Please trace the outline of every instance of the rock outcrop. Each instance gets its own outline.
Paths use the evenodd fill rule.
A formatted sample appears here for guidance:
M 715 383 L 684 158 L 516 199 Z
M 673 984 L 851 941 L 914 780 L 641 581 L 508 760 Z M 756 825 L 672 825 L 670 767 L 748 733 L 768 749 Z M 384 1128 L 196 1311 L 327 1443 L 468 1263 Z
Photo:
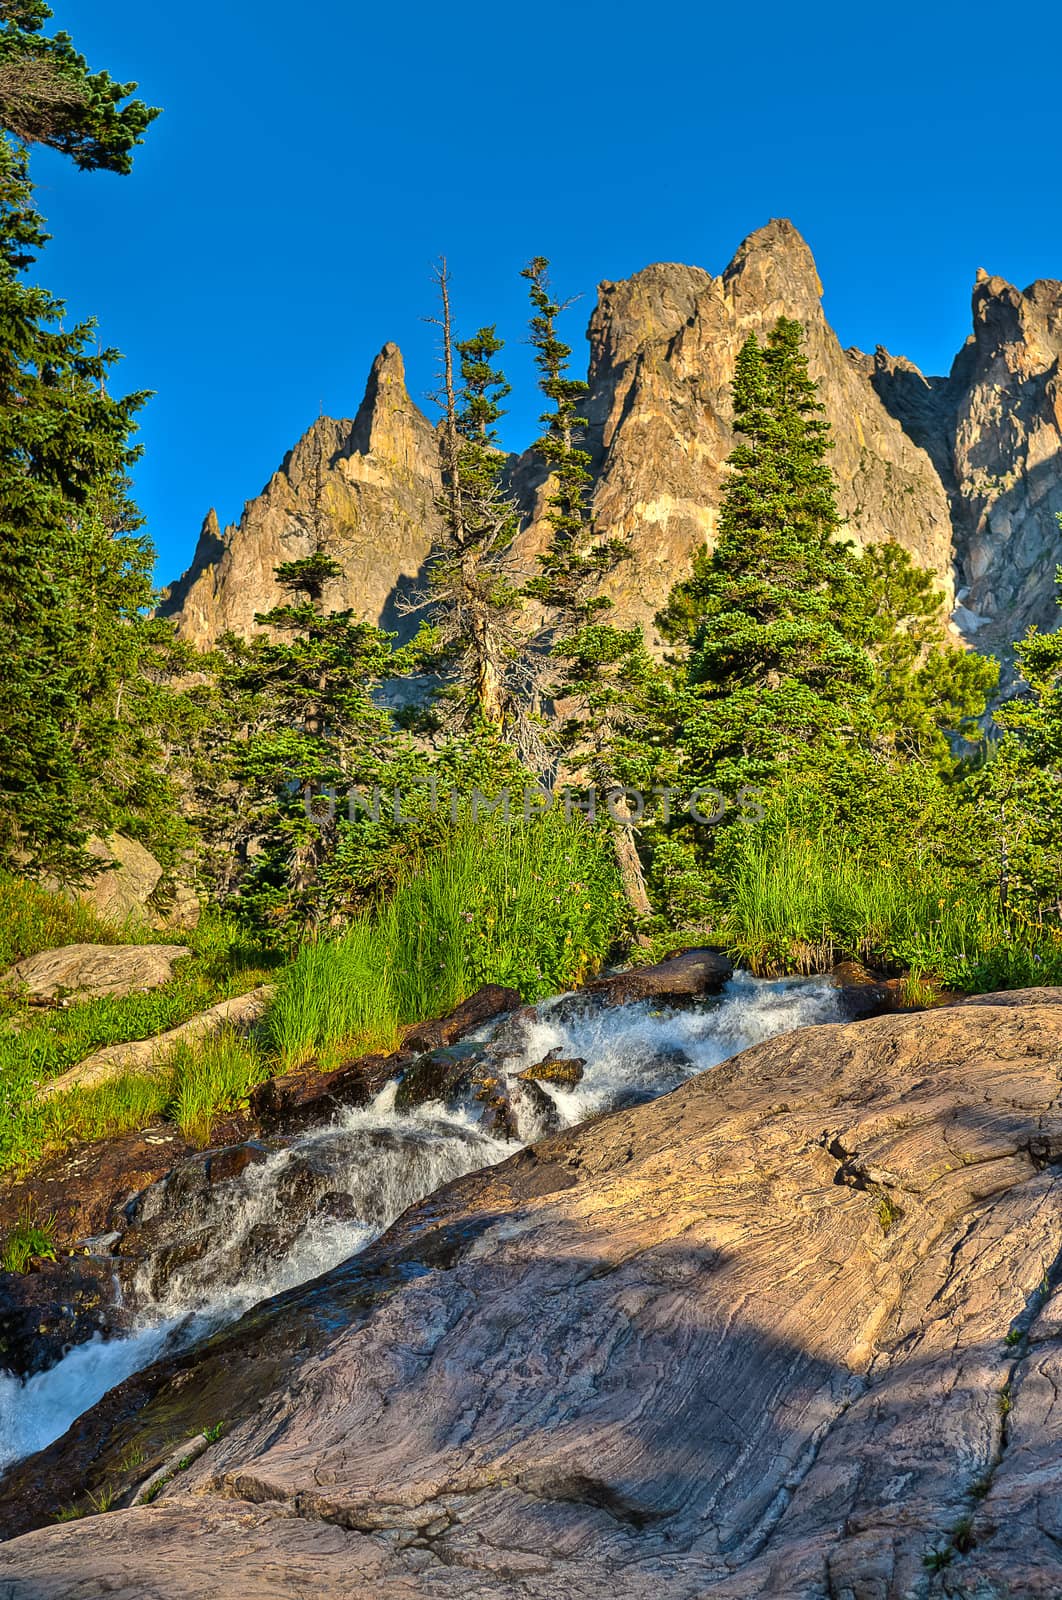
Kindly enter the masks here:
M 886 409 L 856 363 L 846 357 L 821 308 L 822 287 L 810 250 L 791 223 L 776 220 L 747 239 L 726 271 L 718 278 L 688 267 L 656 264 L 622 283 L 603 283 L 590 325 L 591 420 L 599 465 L 593 508 L 601 530 L 631 538 L 632 557 L 614 575 L 614 598 L 620 613 L 648 624 L 701 545 L 713 542 L 725 460 L 733 446 L 731 387 L 738 350 L 751 333 L 763 340 L 782 315 L 799 320 L 806 332 L 810 368 L 833 428 L 835 447 L 831 458 L 849 534 L 862 544 L 893 538 L 938 575 L 951 602 L 952 528 L 947 496 L 929 457 Z
M 247 1600 L 410 1596 L 601 1600 L 606 1596 L 728 1600 L 900 1600 L 909 1596 L 1044 1597 L 1062 1593 L 1062 1424 L 1056 1399 L 1062 1375 L 1062 1011 L 1058 991 L 1033 991 L 929 1013 L 813 1028 L 759 1045 L 652 1104 L 597 1120 L 450 1185 L 404 1215 L 374 1247 L 317 1280 L 259 1307 L 230 1331 L 127 1380 L 53 1446 L 7 1475 L 1 1515 L 6 1533 L 39 1527 L 0 1548 L 0 1586 L 9 1600 L 206 1599 L 226 1570 Z M 81 1523 L 46 1526 L 62 1507 L 91 1505 L 117 1507 Z M 197 1440 L 145 1507 L 142 1489 L 188 1440 Z
M 229 1029 L 245 1033 L 264 1016 L 274 991 L 273 985 L 261 985 L 245 994 L 222 1001 L 173 1028 L 149 1038 L 104 1047 L 61 1074 L 45 1081 L 39 1091 L 41 1099 L 52 1098 L 74 1089 L 90 1089 L 128 1074 L 141 1073 L 150 1074 L 164 1069 L 175 1048 Z
M 149 991 L 170 981 L 174 974 L 174 964 L 192 954 L 187 947 L 176 945 L 121 945 L 75 944 L 40 952 L 19 962 L 0 978 L 0 992 L 11 993 L 33 1005 L 67 1004 L 105 996 L 114 998 Z
M 905 358 L 843 350 L 823 315 L 821 283 L 809 248 L 790 222 L 775 220 L 749 237 L 720 277 L 691 266 L 656 263 L 621 283 L 602 283 L 590 324 L 588 420 L 595 479 L 592 510 L 602 535 L 629 537 L 631 554 L 607 579 L 617 621 L 647 625 L 700 546 L 713 540 L 725 460 L 733 444 L 730 387 L 737 351 L 748 334 L 765 335 L 780 314 L 795 317 L 807 330 L 810 365 L 833 429 L 840 502 L 851 536 L 863 544 L 894 538 L 935 574 L 961 634 L 979 646 L 1000 649 L 1031 623 L 1054 625 L 1053 572 L 1062 548 L 1054 513 L 1062 509 L 1062 284 L 1042 280 L 1023 292 L 980 273 L 973 298 L 974 331 L 947 378 L 926 378 Z M 210 513 L 192 566 L 164 602 L 185 638 L 206 646 L 227 628 L 248 635 L 255 617 L 281 598 L 271 576 L 276 565 L 322 547 L 344 566 L 325 599 L 370 621 L 403 629 L 400 600 L 416 583 L 438 528 L 439 455 L 437 433 L 408 397 L 398 348 L 388 344 L 375 364 L 356 421 L 318 420 L 237 525 L 222 532 Z M 542 470 L 527 456 L 513 462 L 513 482 L 525 519 L 513 553 L 517 566 L 529 571 L 547 536 Z
M 275 567 L 324 549 L 343 566 L 343 574 L 326 586 L 324 601 L 332 609 L 353 609 L 359 619 L 401 631 L 404 621 L 397 604 L 403 591 L 414 586 L 436 535 L 439 456 L 434 429 L 408 396 L 401 353 L 388 343 L 374 362 L 364 399 L 353 421 L 321 417 L 302 438 L 258 497 L 248 502 L 239 525 L 221 532 L 215 512 L 208 514 L 191 568 L 166 594 L 161 611 L 176 618 L 179 635 L 197 645 L 208 646 L 227 630 L 246 637 L 256 632 L 255 615 L 280 604 L 284 596 L 274 580 Z

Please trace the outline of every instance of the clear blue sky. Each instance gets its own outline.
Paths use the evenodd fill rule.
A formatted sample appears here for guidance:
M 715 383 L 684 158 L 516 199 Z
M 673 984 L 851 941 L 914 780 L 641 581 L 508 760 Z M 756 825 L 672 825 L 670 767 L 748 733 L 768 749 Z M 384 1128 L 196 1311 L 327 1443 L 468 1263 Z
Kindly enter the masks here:
M 585 298 L 568 316 L 578 363 L 597 281 L 625 276 L 653 260 L 680 260 L 721 272 L 743 237 L 772 216 L 790 216 L 812 245 L 826 289 L 826 308 L 844 344 L 885 345 L 931 371 L 945 371 L 969 329 L 969 292 L 978 265 L 1018 283 L 1062 275 L 1060 115 L 1054 67 L 1062 57 L 1062 11 L 1045 0 L 1015 10 L 978 0 L 712 4 L 710 0 L 509 3 L 327 0 L 300 6 L 273 0 L 51 0 L 91 63 L 140 82 L 142 97 L 164 107 L 129 178 L 80 173 L 48 152 L 33 157 L 40 201 L 54 235 L 39 276 L 79 315 L 97 314 L 105 340 L 124 351 L 121 385 L 157 391 L 144 417 L 137 488 L 166 582 L 186 565 L 207 507 L 232 521 L 319 410 L 352 415 L 374 353 L 390 338 L 404 349 L 413 396 L 422 402 L 433 372 L 431 260 L 449 254 L 462 329 L 493 320 L 512 342 L 507 366 L 515 389 L 506 442 L 528 443 L 538 409 L 523 333 L 525 302 L 518 269 L 536 252 L 551 256 L 556 288 Z

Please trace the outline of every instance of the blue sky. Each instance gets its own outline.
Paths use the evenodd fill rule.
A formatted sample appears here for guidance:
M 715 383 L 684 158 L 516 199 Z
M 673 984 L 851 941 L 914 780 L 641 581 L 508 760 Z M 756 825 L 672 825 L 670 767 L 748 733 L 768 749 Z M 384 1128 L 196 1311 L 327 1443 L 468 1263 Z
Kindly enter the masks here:
M 1018 283 L 1062 275 L 1059 110 L 1052 65 L 1062 58 L 1062 13 L 1040 0 L 1017 13 L 977 0 L 730 4 L 577 0 L 377 4 L 324 0 L 300 8 L 275 0 L 187 0 L 178 8 L 147 0 L 52 0 L 58 25 L 68 27 L 92 64 L 141 83 L 141 96 L 164 107 L 129 178 L 80 173 L 47 151 L 33 157 L 40 202 L 54 235 L 39 276 L 78 315 L 96 314 L 105 341 L 122 349 L 121 386 L 156 390 L 143 421 L 137 488 L 165 582 L 186 566 L 207 507 L 232 521 L 319 410 L 353 415 L 373 356 L 388 338 L 402 345 L 413 397 L 422 403 L 433 376 L 431 261 L 442 251 L 450 258 L 461 330 L 497 321 L 515 391 L 504 432 L 512 447 L 530 441 L 537 413 L 519 268 L 535 253 L 551 257 L 556 288 L 583 297 L 567 320 L 578 363 L 597 281 L 623 277 L 654 260 L 680 260 L 721 272 L 744 236 L 772 216 L 790 216 L 812 245 L 826 289 L 826 309 L 844 344 L 885 345 L 931 371 L 944 371 L 969 330 L 969 293 L 978 265 Z

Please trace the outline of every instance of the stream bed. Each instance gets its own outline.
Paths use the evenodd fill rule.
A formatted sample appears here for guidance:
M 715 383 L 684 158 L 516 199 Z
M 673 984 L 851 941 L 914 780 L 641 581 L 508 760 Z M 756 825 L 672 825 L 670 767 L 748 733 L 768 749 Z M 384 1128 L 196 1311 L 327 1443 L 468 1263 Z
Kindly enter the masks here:
M 494 1052 L 499 1072 L 514 1089 L 518 1138 L 501 1138 L 481 1125 L 482 1107 L 474 1101 L 433 1101 L 399 1112 L 393 1080 L 364 1108 L 346 1111 L 277 1148 L 262 1147 L 259 1158 L 226 1182 L 179 1192 L 163 1179 L 133 1201 L 134 1224 L 145 1242 L 132 1280 L 122 1288 L 131 1306 L 131 1326 L 125 1336 L 80 1344 L 49 1369 L 26 1379 L 0 1372 L 0 1470 L 52 1442 L 112 1387 L 169 1351 L 190 1345 L 273 1295 L 313 1279 L 366 1248 L 406 1209 L 457 1177 L 502 1161 L 548 1130 L 572 1128 L 589 1117 L 655 1098 L 764 1039 L 805 1026 L 843 1020 L 838 989 L 820 979 L 757 980 L 738 972 L 719 998 L 663 1010 L 646 1001 L 605 1008 L 579 1005 L 578 997 L 566 996 L 480 1029 L 469 1041 Z M 577 1084 L 539 1083 L 534 1097 L 519 1094 L 520 1073 L 550 1057 L 584 1063 Z M 114 1241 L 103 1238 L 90 1246 L 104 1257 Z

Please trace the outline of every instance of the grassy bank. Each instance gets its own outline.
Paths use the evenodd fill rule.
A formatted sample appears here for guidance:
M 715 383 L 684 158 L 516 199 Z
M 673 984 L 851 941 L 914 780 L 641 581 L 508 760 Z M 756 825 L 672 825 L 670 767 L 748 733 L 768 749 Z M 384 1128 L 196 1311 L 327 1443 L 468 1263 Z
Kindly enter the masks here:
M 337 939 L 309 942 L 280 974 L 267 974 L 262 953 L 246 945 L 232 924 L 210 918 L 188 939 L 196 958 L 178 965 L 173 981 L 151 994 L 90 1002 L 46 1013 L 12 1012 L 0 1042 L 0 1174 L 25 1172 L 47 1152 L 167 1120 L 204 1144 L 217 1118 L 239 1108 L 257 1082 L 315 1057 L 326 1067 L 345 1056 L 395 1047 L 403 1024 L 445 1013 L 485 982 L 505 983 L 530 1001 L 575 984 L 604 961 L 622 926 L 622 903 L 608 837 L 579 822 L 555 817 L 524 826 L 495 819 L 463 824 L 374 915 L 362 918 Z M 277 1001 L 255 1040 L 228 1033 L 178 1049 L 159 1073 L 129 1075 L 100 1087 L 39 1101 L 38 1087 L 103 1046 L 157 1035 L 224 998 L 246 991 L 271 975 L 279 982 Z M 35 925 L 61 930 L 42 906 Z
M 107 1045 L 149 1038 L 173 1028 L 215 1003 L 246 992 L 269 977 L 272 959 L 246 941 L 246 937 L 233 923 L 208 915 L 197 930 L 179 935 L 194 954 L 176 965 L 174 979 L 151 993 L 97 999 L 45 1012 L 9 999 L 0 1004 L 0 1173 L 27 1170 L 47 1150 L 96 1136 L 98 1123 L 108 1132 L 143 1125 L 157 1114 L 157 1090 L 144 1087 L 148 1080 L 131 1078 L 107 1089 L 110 1111 L 97 1113 L 91 1097 L 62 1096 L 44 1105 L 37 1098 L 38 1087 Z M 65 917 L 66 903 L 27 884 L 24 895 L 6 884 L 7 906 L 15 912 L 5 930 L 10 944 L 12 927 L 20 927 L 19 941 L 24 947 L 46 932 L 45 948 L 91 938 L 91 942 L 122 942 L 122 933 L 96 921 Z M 36 930 L 32 939 L 25 938 L 28 927 Z
M 844 839 L 789 830 L 767 840 L 754 837 L 730 865 L 721 906 L 710 933 L 750 969 L 762 975 L 824 971 L 841 959 L 856 959 L 893 973 L 907 972 L 950 988 L 973 992 L 1062 981 L 1062 941 L 1057 934 L 1004 914 L 996 895 L 930 858 L 898 851 L 891 862 L 871 862 L 848 847 Z
M 530 1002 L 577 984 L 604 961 L 622 929 L 622 902 L 609 839 L 582 823 L 549 816 L 528 826 L 495 820 L 464 824 L 449 842 L 374 915 L 359 920 L 337 941 L 306 945 L 282 976 L 268 1023 L 270 1042 L 285 1070 L 315 1055 L 326 1062 L 345 1052 L 393 1048 L 403 1024 L 444 1013 L 489 981 L 515 988 Z

